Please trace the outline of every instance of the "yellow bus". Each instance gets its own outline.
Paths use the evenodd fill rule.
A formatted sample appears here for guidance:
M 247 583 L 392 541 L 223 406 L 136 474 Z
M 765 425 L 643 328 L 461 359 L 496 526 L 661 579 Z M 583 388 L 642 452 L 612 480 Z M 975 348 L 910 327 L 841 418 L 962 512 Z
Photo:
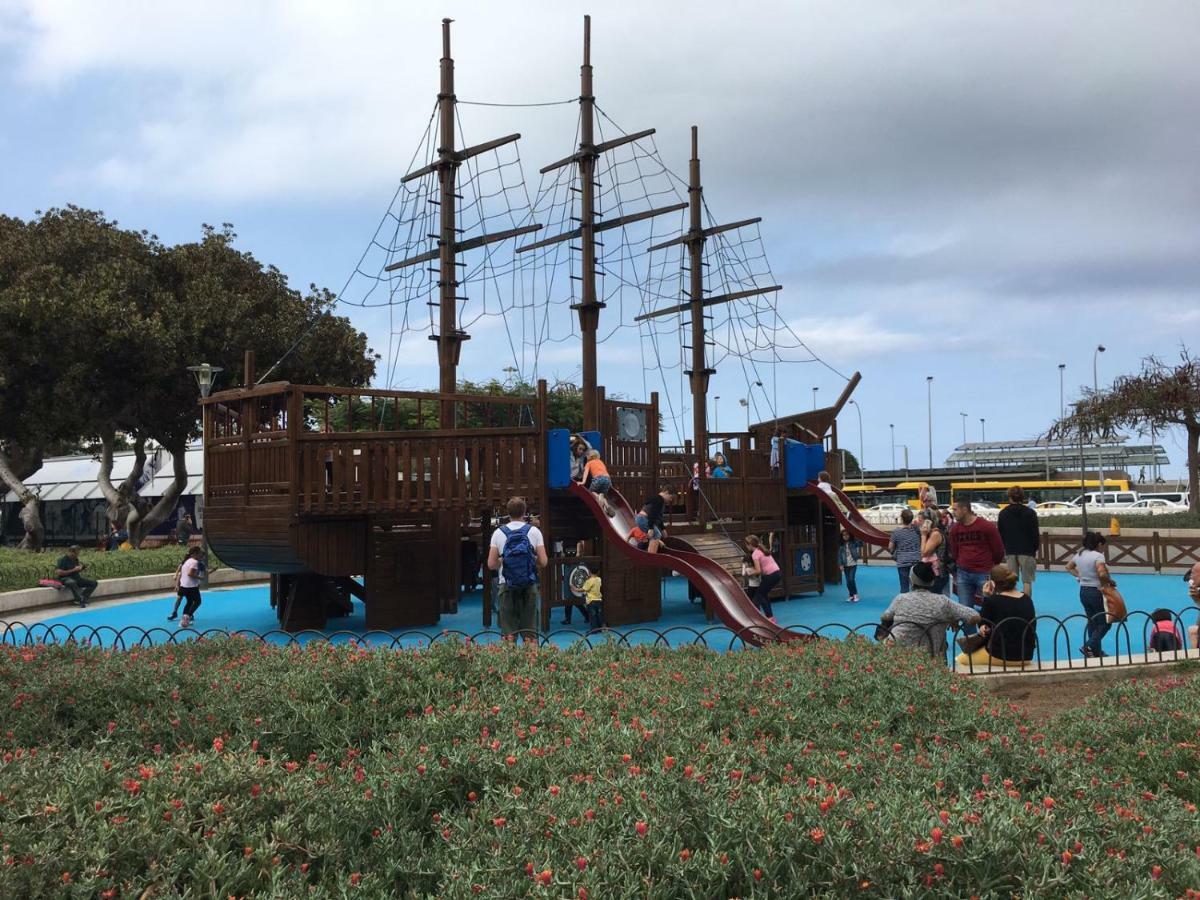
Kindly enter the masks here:
M 867 509 L 880 504 L 904 504 L 915 510 L 920 510 L 919 491 L 928 484 L 920 481 L 907 481 L 891 485 L 883 485 L 848 483 L 843 484 L 842 490 L 850 497 L 858 508 Z
M 951 483 L 951 503 L 955 499 L 968 499 L 974 501 L 986 501 L 1001 507 L 1008 505 L 1008 488 L 1018 486 L 1023 489 L 1027 498 L 1037 503 L 1056 502 L 1070 503 L 1083 493 L 1100 489 L 1099 479 L 1081 480 L 1066 479 L 1054 480 L 1014 480 L 968 481 Z M 1104 489 L 1113 492 L 1130 490 L 1128 479 L 1104 478 Z

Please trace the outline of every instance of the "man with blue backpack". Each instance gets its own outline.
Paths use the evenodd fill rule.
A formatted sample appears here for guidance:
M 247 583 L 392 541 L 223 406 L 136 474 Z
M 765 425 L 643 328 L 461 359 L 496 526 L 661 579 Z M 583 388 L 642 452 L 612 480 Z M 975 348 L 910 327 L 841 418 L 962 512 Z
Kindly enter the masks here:
M 493 532 L 489 548 L 488 569 L 499 572 L 500 590 L 499 615 L 501 633 L 510 640 L 519 634 L 525 642 L 537 641 L 536 618 L 538 599 L 539 570 L 549 564 L 543 536 L 540 529 L 525 521 L 526 505 L 522 498 L 514 497 L 507 502 L 507 510 L 510 521 Z

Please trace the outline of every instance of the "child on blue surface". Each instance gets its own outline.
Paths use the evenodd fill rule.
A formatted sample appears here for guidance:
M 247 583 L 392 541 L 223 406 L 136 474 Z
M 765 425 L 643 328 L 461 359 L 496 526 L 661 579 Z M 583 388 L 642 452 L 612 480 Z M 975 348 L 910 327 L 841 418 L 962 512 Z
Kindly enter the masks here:
M 845 576 L 848 594 L 847 602 L 858 602 L 859 598 L 856 580 L 857 568 L 861 558 L 862 543 L 856 538 L 852 537 L 846 529 L 842 529 L 838 555 L 839 569 Z

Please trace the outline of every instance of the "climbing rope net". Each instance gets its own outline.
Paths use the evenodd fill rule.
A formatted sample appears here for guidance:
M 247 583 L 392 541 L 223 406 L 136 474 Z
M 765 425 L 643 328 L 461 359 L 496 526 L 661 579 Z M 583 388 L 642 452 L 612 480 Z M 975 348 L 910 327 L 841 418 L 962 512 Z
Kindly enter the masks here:
M 520 238 L 493 242 L 458 259 L 457 322 L 466 333 L 503 333 L 511 363 L 502 368 L 492 355 L 490 371 L 515 373 L 515 379 L 529 385 L 542 377 L 559 386 L 576 381 L 579 325 L 571 306 L 580 302 L 582 251 L 578 241 L 566 240 L 518 253 L 518 246 L 577 228 L 581 197 L 576 163 L 543 174 L 531 192 L 516 140 L 467 159 L 457 168 L 457 225 L 459 240 L 539 223 L 543 230 Z M 636 321 L 636 317 L 688 299 L 689 278 L 685 244 L 648 252 L 650 247 L 686 232 L 687 211 L 649 217 L 599 234 L 596 249 L 597 299 L 606 304 L 597 338 L 602 365 L 640 366 L 643 392 L 660 391 L 667 443 L 690 434 L 691 396 L 686 371 L 691 369 L 690 322 L 687 313 Z M 403 361 L 431 346 L 425 336 L 438 333 L 439 282 L 436 261 L 387 271 L 390 264 L 438 249 L 439 179 L 433 174 L 401 183 L 338 298 L 347 305 L 388 310 L 389 338 L 383 381 L 394 387 Z M 778 291 L 706 307 L 706 365 L 726 372 L 734 362 L 743 374 L 748 410 L 760 421 L 778 416 L 778 387 L 788 376 L 781 366 L 817 364 L 846 377 L 812 351 L 781 314 Z M 600 155 L 596 163 L 595 221 L 687 201 L 688 183 L 666 165 L 652 134 Z M 775 281 L 758 223 L 712 235 L 705 241 L 703 257 L 706 297 L 773 285 Z M 436 104 L 406 172 L 437 160 L 437 109 Z M 598 143 L 627 133 L 598 105 L 595 126 Z M 464 144 L 470 143 L 457 109 L 463 105 L 558 106 L 575 100 L 538 104 L 492 104 L 458 100 L 455 125 Z M 704 228 L 718 224 L 704 200 Z

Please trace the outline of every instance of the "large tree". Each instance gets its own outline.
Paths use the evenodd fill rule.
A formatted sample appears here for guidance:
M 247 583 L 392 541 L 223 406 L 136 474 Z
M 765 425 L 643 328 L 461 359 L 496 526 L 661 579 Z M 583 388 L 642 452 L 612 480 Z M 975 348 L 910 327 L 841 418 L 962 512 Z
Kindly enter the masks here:
M 35 448 L 54 438 L 95 439 L 100 447 L 99 486 L 108 503 L 110 520 L 125 524 L 135 545 L 173 512 L 187 479 L 185 447 L 199 432 L 197 388 L 186 366 L 206 361 L 228 372 L 220 387 L 239 386 L 242 351 L 252 348 L 265 365 L 284 359 L 272 377 L 312 383 L 365 384 L 374 372 L 374 359 L 363 336 L 344 318 L 332 316 L 335 295 L 314 286 L 304 295 L 288 286 L 286 275 L 234 247 L 233 229 L 205 227 L 201 241 L 168 247 L 151 234 L 123 229 L 99 213 L 70 207 L 48 212 L 28 224 L 9 219 L 0 224 L 22 236 L 21 250 L 0 256 L 0 334 L 7 320 L 16 320 L 32 343 L 18 362 L 0 367 L 0 382 L 15 395 L 0 408 L 0 450 L 11 443 Z M 172 454 L 171 486 L 153 504 L 138 494 L 154 444 Z M 113 483 L 113 453 L 127 441 L 135 449 L 132 469 L 118 485 Z M 43 435 L 31 417 L 39 406 L 58 428 Z M 57 350 L 41 356 L 47 344 Z
M 1144 359 L 1139 373 L 1118 377 L 1107 390 L 1088 392 L 1072 406 L 1071 413 L 1053 426 L 1050 433 L 1052 438 L 1109 436 L 1124 428 L 1144 432 L 1153 427 L 1159 431 L 1181 426 L 1185 432 L 1189 496 L 1192 509 L 1200 509 L 1200 361 L 1183 346 L 1177 362 L 1169 363 L 1154 355 Z

